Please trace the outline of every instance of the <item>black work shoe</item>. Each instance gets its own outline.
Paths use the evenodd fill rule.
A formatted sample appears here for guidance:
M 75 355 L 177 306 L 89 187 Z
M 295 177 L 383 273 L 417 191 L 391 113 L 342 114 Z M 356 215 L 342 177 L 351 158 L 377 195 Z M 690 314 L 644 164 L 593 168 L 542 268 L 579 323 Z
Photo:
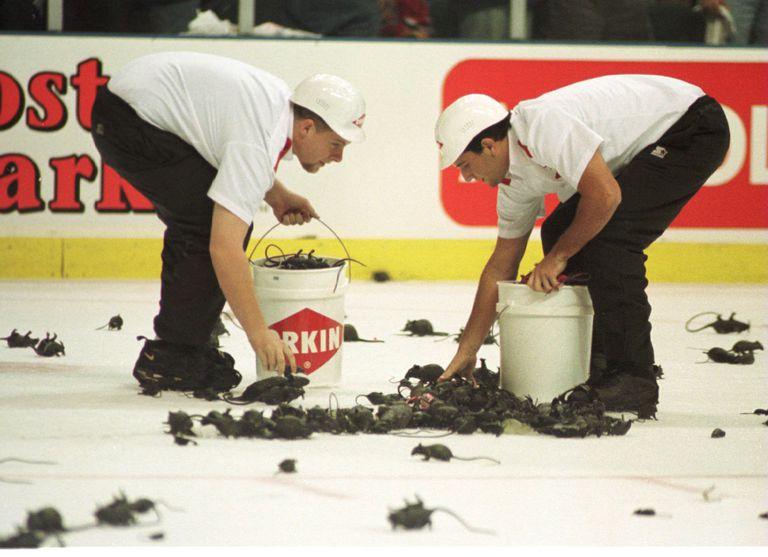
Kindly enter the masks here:
M 137 339 L 144 339 L 145 343 L 134 366 L 133 375 L 143 387 L 155 387 L 168 390 L 193 390 L 199 388 L 204 384 L 206 376 L 206 366 L 201 354 L 193 347 L 171 343 L 161 340 L 151 340 L 141 336 Z
M 242 379 L 241 374 L 234 368 L 235 362 L 234 358 L 229 354 L 213 347 L 209 345 L 202 349 L 203 355 L 208 364 L 208 383 L 206 387 L 218 392 L 226 392 L 238 386 Z
M 566 402 L 578 404 L 599 400 L 605 407 L 606 411 L 637 413 L 639 419 L 646 419 L 655 417 L 658 401 L 658 386 L 654 377 L 639 376 L 626 373 L 616 373 L 599 382 L 581 384 L 563 395 Z
M 209 347 L 198 347 L 176 344 L 160 340 L 150 340 L 143 337 L 137 337 L 146 340 L 132 373 L 142 387 L 160 390 L 193 391 L 211 389 L 220 392 L 227 391 L 240 383 L 241 375 L 234 368 L 234 359 L 228 354 Z

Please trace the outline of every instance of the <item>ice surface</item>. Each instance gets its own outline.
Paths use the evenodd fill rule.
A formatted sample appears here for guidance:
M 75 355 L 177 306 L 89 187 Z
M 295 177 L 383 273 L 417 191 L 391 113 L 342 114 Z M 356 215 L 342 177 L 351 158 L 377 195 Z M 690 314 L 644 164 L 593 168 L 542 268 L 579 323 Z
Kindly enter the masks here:
M 63 536 L 69 547 L 286 546 L 378 547 L 619 545 L 624 546 L 764 546 L 768 541 L 768 520 L 757 517 L 768 510 L 768 430 L 765 417 L 750 412 L 768 406 L 768 356 L 758 351 L 753 366 L 706 363 L 702 351 L 717 345 L 729 349 L 736 340 L 758 340 L 768 345 L 768 285 L 652 285 L 649 290 L 657 361 L 664 366 L 658 421 L 636 422 L 625 437 L 559 439 L 542 435 L 456 435 L 435 439 L 382 435 L 316 435 L 301 441 L 227 440 L 203 428 L 197 445 L 179 446 L 165 433 L 167 412 L 181 410 L 190 413 L 267 408 L 260 404 L 240 408 L 166 392 L 159 398 L 140 396 L 130 372 L 140 347 L 136 335 L 151 336 L 159 289 L 156 282 L 108 281 L 3 281 L 0 290 L 0 334 L 31 330 L 36 337 L 56 332 L 67 348 L 63 358 L 42 358 L 29 349 L 0 349 L 0 537 L 8 536 L 25 521 L 27 511 L 54 505 L 70 527 L 93 522 L 93 511 L 123 491 L 129 499 L 144 497 L 161 501 L 159 523 L 150 516 L 136 527 L 90 529 Z M 346 297 L 347 316 L 362 338 L 383 338 L 381 344 L 345 343 L 341 386 L 311 390 L 295 404 L 328 406 L 331 392 L 342 406 L 353 406 L 356 395 L 373 391 L 394 392 L 394 384 L 413 364 L 448 363 L 457 345 L 452 339 L 406 337 L 399 333 L 408 319 L 429 318 L 437 330 L 457 333 L 473 304 L 474 283 L 352 283 Z M 392 531 L 386 515 L 418 495 L 428 508 L 451 508 L 471 525 L 496 531 L 494 536 L 469 532 L 447 514 L 434 513 L 432 530 Z M 751 322 L 751 330 L 740 335 L 684 331 L 685 320 L 705 310 Z M 256 379 L 253 355 L 241 330 L 226 322 L 231 335 L 222 337 L 222 348 L 233 355 L 244 378 L 238 392 Z M 445 443 L 459 456 L 494 456 L 502 465 L 481 461 L 426 462 L 409 454 L 419 441 Z M 500 362 L 497 346 L 484 346 L 480 354 L 494 370 Z M 287 457 L 297 459 L 297 474 L 276 474 L 278 463 Z M 96 330 L 118 313 L 126 322 L 121 331 Z M 656 517 L 634 516 L 637 508 L 654 508 Z M 50 461 L 50 465 L 1 460 L 10 458 Z M 727 432 L 721 440 L 709 437 L 715 427 Z M 149 539 L 157 531 L 165 534 L 162 540 Z

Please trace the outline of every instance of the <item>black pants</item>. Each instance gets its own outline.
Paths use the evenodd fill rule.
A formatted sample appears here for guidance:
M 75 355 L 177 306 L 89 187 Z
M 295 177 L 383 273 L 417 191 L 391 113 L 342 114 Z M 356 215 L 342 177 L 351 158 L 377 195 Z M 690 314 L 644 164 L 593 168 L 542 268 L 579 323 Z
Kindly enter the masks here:
M 663 233 L 685 205 L 723 161 L 729 145 L 729 129 L 723 110 L 713 98 L 705 96 L 697 100 L 679 120 L 656 142 L 643 149 L 616 177 L 621 189 L 622 200 L 616 212 L 600 233 L 582 248 L 568 263 L 566 273 L 587 272 L 590 278 L 588 287 L 594 306 L 593 351 L 605 354 L 609 370 L 622 371 L 641 375 L 650 374 L 654 359 L 649 318 L 651 310 L 645 291 L 647 285 L 644 250 Z M 544 222 L 541 231 L 544 254 L 548 253 L 574 218 L 580 195 L 576 194 L 566 202 L 560 204 Z
M 92 136 L 104 162 L 113 168 L 154 204 L 160 219 L 166 226 L 162 255 L 161 295 L 159 312 L 154 321 L 155 334 L 166 341 L 190 345 L 201 345 L 208 341 L 225 302 L 214 271 L 209 250 L 213 204 L 207 192 L 217 172 L 194 148 L 172 133 L 161 130 L 141 119 L 129 105 L 103 86 L 96 96 L 92 114 Z M 252 226 L 244 239 L 244 250 L 250 237 Z

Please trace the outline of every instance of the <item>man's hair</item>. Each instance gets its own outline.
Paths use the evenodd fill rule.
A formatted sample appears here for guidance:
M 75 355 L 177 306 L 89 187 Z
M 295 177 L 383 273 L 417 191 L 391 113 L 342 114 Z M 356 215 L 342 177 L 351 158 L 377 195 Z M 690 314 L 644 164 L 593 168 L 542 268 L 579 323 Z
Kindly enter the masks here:
M 511 126 L 510 121 L 511 115 L 509 112 L 502 120 L 484 129 L 473 138 L 464 150 L 464 152 L 482 153 L 482 147 L 481 143 L 484 138 L 490 138 L 498 142 L 506 136 Z
M 292 104 L 295 119 L 312 119 L 316 127 L 319 132 L 331 131 L 331 128 L 324 119 L 314 112 L 302 106 L 296 104 Z

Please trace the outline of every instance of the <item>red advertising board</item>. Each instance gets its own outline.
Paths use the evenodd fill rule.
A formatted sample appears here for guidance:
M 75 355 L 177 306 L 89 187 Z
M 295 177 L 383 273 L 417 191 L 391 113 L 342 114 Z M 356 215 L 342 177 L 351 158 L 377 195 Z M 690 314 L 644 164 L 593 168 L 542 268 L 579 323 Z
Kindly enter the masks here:
M 689 228 L 768 228 L 768 170 L 766 166 L 768 103 L 768 64 L 748 62 L 581 61 L 559 60 L 537 60 L 471 59 L 460 62 L 451 69 L 444 81 L 442 107 L 446 107 L 459 97 L 471 93 L 485 93 L 512 108 L 522 100 L 536 97 L 546 92 L 578 81 L 609 74 L 655 74 L 673 77 L 696 84 L 723 104 L 731 124 L 731 148 L 720 172 L 720 183 L 705 186 L 689 203 L 671 226 Z M 441 173 L 440 184 L 441 201 L 448 216 L 457 223 L 468 226 L 494 226 L 496 222 L 496 190 L 480 182 L 460 183 L 458 169 L 451 167 Z M 558 201 L 550 195 L 547 204 L 548 213 Z

